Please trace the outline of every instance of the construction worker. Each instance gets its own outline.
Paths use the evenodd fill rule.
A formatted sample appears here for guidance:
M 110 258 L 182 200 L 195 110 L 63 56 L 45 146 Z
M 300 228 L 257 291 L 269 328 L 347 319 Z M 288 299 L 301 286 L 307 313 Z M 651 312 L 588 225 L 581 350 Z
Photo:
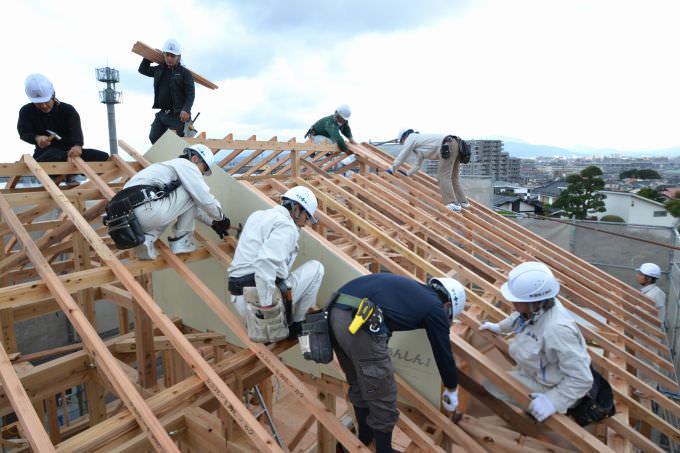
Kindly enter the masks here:
M 387 172 L 391 174 L 397 172 L 400 166 L 412 155 L 416 155 L 416 164 L 405 174 L 409 176 L 417 172 L 422 167 L 424 159 L 440 161 L 437 176 L 443 202 L 450 211 L 457 212 L 470 206 L 464 193 L 459 180 L 460 162 L 458 141 L 449 135 L 437 134 L 421 134 L 411 129 L 401 129 L 398 134 L 398 142 L 402 145 L 402 149 Z
M 391 443 L 393 428 L 398 418 L 397 401 L 397 388 L 394 376 L 394 370 L 388 351 L 388 342 L 393 332 L 425 329 L 445 389 L 442 396 L 444 409 L 453 413 L 458 404 L 458 377 L 449 337 L 452 321 L 464 308 L 466 297 L 464 286 L 452 278 L 433 278 L 427 285 L 403 276 L 385 273 L 376 273 L 356 278 L 338 289 L 329 303 L 330 325 L 333 341 L 333 348 L 349 385 L 348 394 L 356 415 L 359 439 L 368 446 L 375 438 L 376 453 L 392 452 Z
M 636 279 L 641 286 L 641 292 L 648 298 L 654 302 L 659 314 L 659 318 L 663 325 L 665 322 L 665 309 L 666 295 L 664 291 L 656 285 L 657 280 L 661 277 L 661 270 L 659 266 L 653 263 L 643 263 L 637 270 Z
M 334 114 L 322 118 L 312 125 L 306 134 L 305 138 L 311 137 L 315 143 L 323 143 L 325 142 L 336 143 L 341 150 L 350 154 L 344 139 L 343 134 L 351 144 L 356 144 L 351 131 L 348 121 L 351 115 L 351 108 L 346 104 L 342 104 L 335 110 Z
M 30 74 L 25 81 L 25 91 L 30 101 L 20 109 L 17 128 L 21 140 L 35 146 L 33 157 L 39 162 L 64 162 L 71 158 L 80 157 L 86 161 L 106 161 L 110 156 L 106 153 L 95 149 L 83 148 L 84 141 L 79 114 L 74 107 L 57 99 L 52 83 L 43 74 Z
M 290 272 L 299 250 L 298 242 L 301 228 L 309 222 L 316 224 L 317 220 L 314 216 L 317 206 L 317 199 L 308 187 L 296 186 L 286 191 L 281 198 L 281 205 L 268 209 L 253 212 L 248 218 L 243 228 L 229 271 L 229 289 L 235 307 L 244 320 L 250 336 L 254 341 L 273 342 L 299 335 L 301 323 L 309 309 L 314 306 L 324 273 L 324 267 L 319 261 L 311 260 L 299 266 L 295 271 Z
M 167 129 L 174 130 L 180 137 L 184 135 L 185 123 L 191 119 L 191 109 L 193 105 L 195 96 L 195 87 L 192 73 L 185 67 L 181 65 L 181 47 L 176 39 L 168 39 L 164 44 L 162 49 L 163 57 L 163 63 L 153 66 L 150 60 L 143 58 L 138 70 L 141 74 L 154 78 L 154 99 L 153 108 L 161 109 L 156 114 L 148 137 L 153 145 Z
M 183 154 L 177 158 L 153 164 L 141 170 L 126 183 L 123 190 L 116 195 L 107 208 L 108 215 L 113 218 L 121 212 L 108 213 L 114 201 L 131 206 L 144 234 L 144 242 L 134 249 L 139 260 L 155 260 L 158 255 L 154 243 L 168 226 L 174 222 L 173 235 L 167 239 L 174 254 L 189 253 L 195 250 L 196 246 L 192 239 L 196 219 L 212 227 L 221 237 L 229 232 L 229 219 L 225 217 L 220 203 L 212 194 L 202 175 L 210 175 L 213 161 L 213 152 L 204 144 L 195 144 L 183 150 Z
M 497 334 L 505 334 L 515 331 L 515 336 L 509 347 L 509 354 L 518 365 L 510 373 L 531 391 L 532 400 L 527 411 L 541 423 L 556 412 L 564 414 L 578 403 L 592 389 L 593 375 L 590 368 L 591 359 L 587 351 L 585 341 L 578 327 L 568 312 L 556 298 L 560 289 L 560 285 L 548 267 L 541 262 L 525 262 L 510 270 L 507 282 L 502 285 L 501 290 L 503 297 L 512 303 L 515 310 L 510 316 L 498 323 L 483 321 L 479 330 L 487 330 Z M 505 400 L 511 399 L 490 385 L 486 389 L 499 398 Z

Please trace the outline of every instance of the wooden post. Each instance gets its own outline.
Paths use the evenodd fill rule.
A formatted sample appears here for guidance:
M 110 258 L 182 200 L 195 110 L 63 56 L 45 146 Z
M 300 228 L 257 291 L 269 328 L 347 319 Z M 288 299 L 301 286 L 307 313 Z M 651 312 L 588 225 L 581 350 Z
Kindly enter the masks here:
M 332 435 L 321 423 L 317 422 L 317 438 L 318 442 L 317 453 L 335 453 L 336 449 L 336 442 Z M 317 394 L 319 399 L 328 411 L 335 415 L 336 407 L 336 397 L 329 393 L 322 391 L 318 391 Z
M 136 352 L 140 385 L 144 388 L 151 388 L 155 386 L 157 377 L 154 347 L 153 328 L 151 320 L 136 302 L 133 308 L 135 324 Z

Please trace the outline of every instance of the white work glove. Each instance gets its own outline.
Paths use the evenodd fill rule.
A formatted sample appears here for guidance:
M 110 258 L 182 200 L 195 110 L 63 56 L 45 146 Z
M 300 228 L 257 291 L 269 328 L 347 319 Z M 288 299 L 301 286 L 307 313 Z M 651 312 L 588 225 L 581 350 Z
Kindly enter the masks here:
M 452 390 L 445 388 L 442 394 L 442 404 L 445 409 L 449 412 L 454 412 L 458 405 L 458 388 Z
M 480 331 L 487 330 L 494 333 L 499 334 L 500 332 L 500 327 L 498 323 L 494 323 L 487 321 L 483 321 L 479 328 Z
M 528 411 L 538 420 L 536 421 L 542 422 L 556 412 L 556 409 L 553 404 L 545 394 L 541 393 L 531 393 L 530 395 L 533 399 L 529 406 Z

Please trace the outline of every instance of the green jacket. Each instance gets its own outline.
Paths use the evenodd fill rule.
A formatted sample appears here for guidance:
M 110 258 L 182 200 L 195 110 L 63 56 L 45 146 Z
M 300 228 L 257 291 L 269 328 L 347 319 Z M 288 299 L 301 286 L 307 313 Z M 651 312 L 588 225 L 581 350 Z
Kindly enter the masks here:
M 347 146 L 344 139 L 341 134 L 341 133 L 349 139 L 352 139 L 352 133 L 348 123 L 346 121 L 341 128 L 335 120 L 335 115 L 333 114 L 317 121 L 310 129 L 313 135 L 321 135 L 327 137 L 338 145 L 339 148 L 343 151 L 347 151 Z

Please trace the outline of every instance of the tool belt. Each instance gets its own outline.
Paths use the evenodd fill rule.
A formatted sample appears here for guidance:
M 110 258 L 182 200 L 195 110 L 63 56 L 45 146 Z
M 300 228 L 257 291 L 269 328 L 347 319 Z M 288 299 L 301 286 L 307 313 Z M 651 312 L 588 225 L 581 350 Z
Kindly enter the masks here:
M 333 357 L 332 343 L 330 331 L 329 318 L 329 310 L 338 297 L 338 293 L 334 293 L 324 308 L 316 312 L 308 313 L 301 327 L 301 334 L 298 339 L 303 357 L 308 360 L 323 364 L 330 363 Z
M 466 164 L 470 162 L 471 156 L 471 145 L 467 142 L 459 137 L 454 135 L 447 135 L 443 140 L 440 150 L 440 154 L 442 159 L 448 159 L 450 156 L 450 143 L 455 140 L 458 145 L 458 151 L 459 159 L 461 163 Z
M 567 415 L 572 416 L 579 425 L 585 426 L 591 423 L 600 421 L 615 414 L 616 410 L 613 397 L 613 392 L 611 386 L 605 378 L 601 375 L 591 366 L 590 369 L 593 376 L 593 384 L 589 392 L 574 406 L 567 410 Z
M 292 296 L 285 280 L 278 277 L 275 282 L 278 290 L 273 292 L 271 305 L 261 306 L 255 283 L 255 273 L 240 277 L 228 277 L 228 291 L 235 296 L 243 296 L 246 303 L 246 326 L 249 337 L 255 342 L 268 343 L 279 341 L 289 337 L 289 326 L 292 322 Z
M 117 247 L 122 250 L 136 247 L 144 242 L 144 232 L 134 212 L 135 208 L 145 203 L 165 198 L 181 184 L 178 180 L 173 182 L 161 188 L 149 185 L 132 186 L 124 189 L 119 192 L 110 200 L 105 209 L 103 220 L 104 225 L 108 227 L 108 232 Z
M 362 298 L 340 293 L 334 303 L 352 308 L 354 319 L 349 327 L 350 333 L 355 334 L 357 330 L 365 325 L 371 334 L 385 333 L 384 324 L 384 318 L 382 309 L 367 298 Z

